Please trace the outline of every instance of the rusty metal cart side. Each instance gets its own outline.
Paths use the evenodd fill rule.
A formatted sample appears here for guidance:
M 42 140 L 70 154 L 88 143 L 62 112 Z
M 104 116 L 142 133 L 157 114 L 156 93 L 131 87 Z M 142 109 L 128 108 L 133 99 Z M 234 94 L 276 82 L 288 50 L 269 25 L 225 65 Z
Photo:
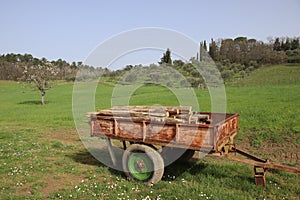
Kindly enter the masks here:
M 168 117 L 165 117 L 165 113 L 160 111 L 155 110 L 154 114 L 147 113 L 146 117 L 137 112 L 129 112 L 119 109 L 114 114 L 113 109 L 95 113 L 89 113 L 91 132 L 91 137 L 98 137 L 106 139 L 110 156 L 114 165 L 116 164 L 116 159 L 112 147 L 111 139 L 119 140 L 123 142 L 123 147 L 125 151 L 123 155 L 122 162 L 124 172 L 129 178 L 151 184 L 159 182 L 163 175 L 165 162 L 162 155 L 164 151 L 159 152 L 155 146 L 163 147 L 163 149 L 172 148 L 172 153 L 177 150 L 181 150 L 182 158 L 191 158 L 195 151 L 205 151 L 208 153 L 217 154 L 239 162 L 249 164 L 254 166 L 254 171 L 255 181 L 257 185 L 266 185 L 266 173 L 267 169 L 272 168 L 299 173 L 300 170 L 296 168 L 273 163 L 259 158 L 244 151 L 237 148 L 234 143 L 234 138 L 238 132 L 238 120 L 239 114 L 199 112 L 200 113 L 182 110 L 182 112 L 177 111 L 177 116 L 171 119 L 169 115 L 174 109 L 169 107 L 170 113 L 167 113 Z M 199 119 L 204 117 L 205 116 L 206 121 L 202 123 L 197 121 Z M 237 154 L 244 155 L 247 159 L 234 156 Z M 144 112 L 144 107 L 138 107 Z M 195 117 L 197 122 L 192 122 Z M 130 144 L 127 148 L 126 142 Z

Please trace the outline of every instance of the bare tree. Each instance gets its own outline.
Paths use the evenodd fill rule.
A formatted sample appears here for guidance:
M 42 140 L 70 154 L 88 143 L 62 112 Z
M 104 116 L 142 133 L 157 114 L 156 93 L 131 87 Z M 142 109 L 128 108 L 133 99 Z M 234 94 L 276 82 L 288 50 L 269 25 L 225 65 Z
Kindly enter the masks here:
M 45 103 L 44 99 L 45 97 L 46 91 L 50 89 L 53 85 L 53 81 L 58 72 L 58 69 L 51 63 L 46 60 L 43 60 L 37 64 L 31 65 L 24 64 L 23 68 L 24 70 L 22 76 L 19 80 L 20 81 L 27 83 L 34 87 L 36 89 L 40 91 L 42 97 L 41 101 L 43 106 Z

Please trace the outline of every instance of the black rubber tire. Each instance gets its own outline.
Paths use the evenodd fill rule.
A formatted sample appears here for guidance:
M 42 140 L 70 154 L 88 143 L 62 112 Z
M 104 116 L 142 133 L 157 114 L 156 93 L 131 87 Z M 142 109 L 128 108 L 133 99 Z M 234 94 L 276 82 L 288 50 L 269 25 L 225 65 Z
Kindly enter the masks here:
M 164 162 L 162 157 L 158 151 L 153 148 L 146 145 L 140 144 L 132 144 L 125 150 L 123 155 L 122 162 L 124 172 L 126 176 L 130 179 L 146 183 L 147 185 L 155 184 L 160 181 L 163 175 L 164 171 Z M 129 159 L 132 154 L 133 153 L 141 153 L 147 157 L 152 164 L 152 172 L 150 176 L 150 177 L 145 180 L 140 180 L 135 177 L 130 171 L 129 166 Z

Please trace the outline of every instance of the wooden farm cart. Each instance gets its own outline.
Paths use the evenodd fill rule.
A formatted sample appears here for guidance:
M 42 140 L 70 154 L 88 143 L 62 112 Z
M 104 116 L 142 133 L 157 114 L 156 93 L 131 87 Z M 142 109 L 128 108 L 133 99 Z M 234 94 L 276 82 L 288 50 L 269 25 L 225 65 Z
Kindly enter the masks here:
M 272 168 L 298 173 L 300 170 L 296 168 L 273 163 L 259 158 L 244 151 L 237 148 L 234 143 L 234 138 L 238 132 L 238 120 L 239 114 L 230 114 L 202 112 L 192 112 L 190 106 L 153 106 L 149 107 L 145 106 L 126 106 L 124 107 L 112 107 L 111 109 L 88 113 L 90 118 L 91 136 L 103 138 L 107 140 L 108 144 L 108 148 L 112 162 L 115 165 L 117 161 L 112 146 L 111 139 L 122 141 L 124 150 L 122 161 L 122 166 L 125 173 L 129 178 L 147 183 L 154 184 L 161 180 L 164 172 L 164 166 L 170 157 L 179 155 L 178 159 L 183 160 L 187 160 L 192 157 L 195 151 L 200 151 L 216 155 L 217 154 L 233 160 L 249 164 L 254 166 L 254 171 L 255 181 L 257 185 L 266 185 L 266 173 L 267 169 Z M 245 157 L 237 157 L 236 154 L 239 154 Z

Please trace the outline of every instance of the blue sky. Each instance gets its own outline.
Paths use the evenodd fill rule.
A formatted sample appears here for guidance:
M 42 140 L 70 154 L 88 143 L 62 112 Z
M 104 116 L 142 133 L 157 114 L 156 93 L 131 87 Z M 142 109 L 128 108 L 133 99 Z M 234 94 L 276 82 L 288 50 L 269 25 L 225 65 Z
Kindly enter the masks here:
M 76 61 L 83 61 L 97 45 L 116 34 L 129 30 L 142 27 L 158 27 L 176 30 L 198 41 L 222 38 L 233 38 L 239 36 L 245 36 L 256 39 L 266 41 L 268 36 L 300 36 L 300 0 L 218 0 L 195 0 L 179 1 L 153 0 L 149 1 L 135 0 L 119 1 L 113 0 L 107 1 L 77 0 L 53 0 L 49 1 L 33 0 L 1 0 L 0 13 L 2 24 L 0 35 L 0 54 L 13 53 L 29 53 L 38 58 L 44 57 L 51 61 L 61 58 L 69 62 Z

